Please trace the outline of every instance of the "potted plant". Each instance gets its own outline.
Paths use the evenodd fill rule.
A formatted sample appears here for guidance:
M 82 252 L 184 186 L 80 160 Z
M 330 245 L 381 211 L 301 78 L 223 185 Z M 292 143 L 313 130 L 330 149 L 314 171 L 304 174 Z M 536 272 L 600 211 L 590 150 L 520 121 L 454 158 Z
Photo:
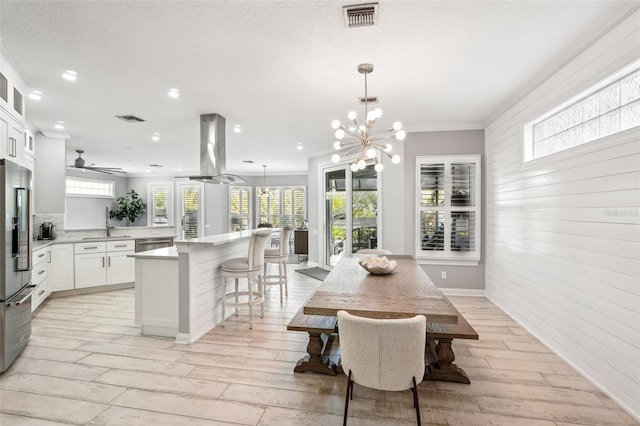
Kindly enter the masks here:
M 141 199 L 136 191 L 132 189 L 124 196 L 117 198 L 117 208 L 109 211 L 109 217 L 113 219 L 115 218 L 119 221 L 125 220 L 127 226 L 146 213 L 146 203 Z

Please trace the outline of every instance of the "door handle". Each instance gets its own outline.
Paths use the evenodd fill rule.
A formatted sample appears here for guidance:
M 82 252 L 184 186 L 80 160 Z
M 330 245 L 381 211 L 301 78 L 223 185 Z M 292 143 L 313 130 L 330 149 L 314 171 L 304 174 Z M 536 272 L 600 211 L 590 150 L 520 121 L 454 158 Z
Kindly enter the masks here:
M 111 256 L 108 256 L 108 267 L 111 267 Z
M 104 269 L 105 265 L 105 258 L 103 255 L 102 260 L 102 266 Z

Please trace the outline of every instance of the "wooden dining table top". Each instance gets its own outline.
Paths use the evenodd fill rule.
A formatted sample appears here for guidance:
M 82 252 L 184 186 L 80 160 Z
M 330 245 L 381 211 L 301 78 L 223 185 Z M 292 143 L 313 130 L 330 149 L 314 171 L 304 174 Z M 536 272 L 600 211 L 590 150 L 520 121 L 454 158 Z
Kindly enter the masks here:
M 387 259 L 396 261 L 397 265 L 394 271 L 387 275 L 372 275 L 359 265 L 358 260 L 368 255 L 354 255 L 343 256 L 321 285 L 305 304 L 302 313 L 310 315 L 336 316 L 339 310 L 344 310 L 354 315 L 372 318 L 406 318 L 424 314 L 428 322 L 441 323 L 458 323 L 458 312 L 432 281 L 411 255 L 387 255 Z

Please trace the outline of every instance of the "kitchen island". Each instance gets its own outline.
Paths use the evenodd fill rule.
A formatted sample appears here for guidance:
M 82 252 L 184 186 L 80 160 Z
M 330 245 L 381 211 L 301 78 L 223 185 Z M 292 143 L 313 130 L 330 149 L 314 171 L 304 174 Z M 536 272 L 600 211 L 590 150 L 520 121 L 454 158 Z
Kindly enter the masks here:
M 221 265 L 227 259 L 247 256 L 248 244 L 252 231 L 242 231 L 193 239 L 175 241 L 175 247 L 148 251 L 129 255 L 136 259 L 136 323 L 141 324 L 143 334 L 167 336 L 176 337 L 176 343 L 188 344 L 194 342 L 221 322 L 221 302 L 224 292 Z

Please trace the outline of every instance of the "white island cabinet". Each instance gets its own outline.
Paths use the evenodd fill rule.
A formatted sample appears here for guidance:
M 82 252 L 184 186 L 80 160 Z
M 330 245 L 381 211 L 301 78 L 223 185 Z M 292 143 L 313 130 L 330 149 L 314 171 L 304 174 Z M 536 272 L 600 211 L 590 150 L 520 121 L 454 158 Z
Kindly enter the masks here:
M 222 277 L 221 264 L 227 259 L 247 256 L 248 244 L 252 231 L 244 231 L 193 239 L 175 241 L 175 248 L 159 249 L 130 255 L 136 262 L 135 302 L 136 322 L 142 325 L 142 334 L 175 336 L 176 343 L 189 344 L 194 342 L 221 322 L 221 303 L 225 290 Z

